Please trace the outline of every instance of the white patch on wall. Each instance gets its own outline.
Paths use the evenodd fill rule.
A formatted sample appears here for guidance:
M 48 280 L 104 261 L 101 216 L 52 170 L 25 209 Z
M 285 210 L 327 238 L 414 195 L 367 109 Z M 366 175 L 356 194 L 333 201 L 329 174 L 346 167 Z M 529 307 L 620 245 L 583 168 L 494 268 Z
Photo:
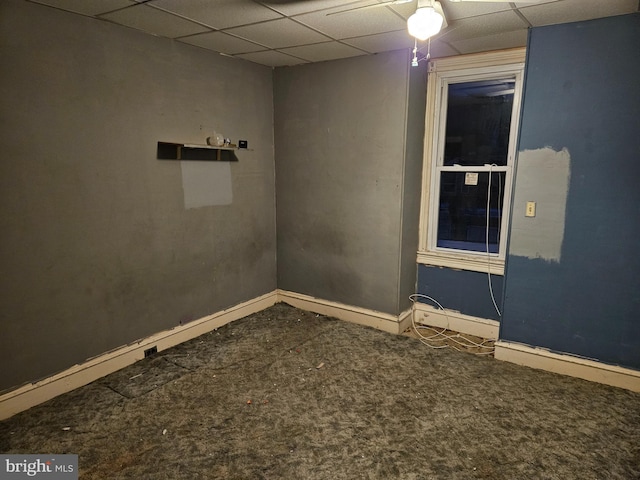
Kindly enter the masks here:
M 231 171 L 230 162 L 190 161 L 181 161 L 182 180 L 184 196 L 184 201 L 185 209 L 200 208 L 198 207 L 229 205 L 232 203 L 232 192 Z
M 515 182 L 514 201 L 512 208 L 512 221 L 509 254 L 531 258 L 541 258 L 546 260 L 559 262 L 564 234 L 566 206 L 570 176 L 570 154 L 566 148 L 556 151 L 549 146 L 541 149 L 520 151 L 518 155 L 517 174 Z M 527 202 L 535 202 L 535 217 L 525 217 Z

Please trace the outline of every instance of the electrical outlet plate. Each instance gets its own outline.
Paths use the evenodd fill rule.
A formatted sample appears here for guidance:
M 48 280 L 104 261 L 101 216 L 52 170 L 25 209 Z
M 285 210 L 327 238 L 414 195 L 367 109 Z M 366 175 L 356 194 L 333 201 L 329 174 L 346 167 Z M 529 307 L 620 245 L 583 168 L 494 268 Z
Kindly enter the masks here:
M 145 350 L 144 351 L 144 357 L 146 358 L 158 352 L 157 347 L 158 346 L 154 346 L 150 348 Z
M 525 216 L 528 217 L 535 217 L 536 215 L 536 202 L 532 201 L 527 201 L 526 206 Z

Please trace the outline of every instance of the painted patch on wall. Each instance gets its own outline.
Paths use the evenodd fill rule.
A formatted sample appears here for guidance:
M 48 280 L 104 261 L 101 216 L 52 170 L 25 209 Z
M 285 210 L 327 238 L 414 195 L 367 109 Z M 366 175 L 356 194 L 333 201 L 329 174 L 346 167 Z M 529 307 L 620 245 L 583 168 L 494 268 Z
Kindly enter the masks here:
M 526 257 L 531 259 L 539 258 L 549 261 L 560 261 L 562 243 L 564 236 L 566 206 L 570 177 L 570 152 L 565 148 L 557 151 L 550 147 L 520 151 L 518 155 L 517 173 L 512 214 L 512 225 L 509 249 L 509 254 Z M 534 216 L 526 216 L 528 202 L 535 202 Z
M 231 167 L 229 162 L 187 161 L 181 161 L 181 167 L 185 209 L 189 209 L 210 206 L 230 205 L 232 201 Z

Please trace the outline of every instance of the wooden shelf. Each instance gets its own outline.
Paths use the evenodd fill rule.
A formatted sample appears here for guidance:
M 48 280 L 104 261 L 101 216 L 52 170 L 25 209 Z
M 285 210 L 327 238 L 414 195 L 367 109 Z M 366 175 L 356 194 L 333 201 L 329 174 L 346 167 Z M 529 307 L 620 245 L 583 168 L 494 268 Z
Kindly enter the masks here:
M 167 142 L 157 142 L 157 159 L 162 160 L 183 160 L 206 161 L 239 161 L 235 154 L 235 150 L 248 150 L 235 147 L 230 147 L 193 144 L 186 144 Z

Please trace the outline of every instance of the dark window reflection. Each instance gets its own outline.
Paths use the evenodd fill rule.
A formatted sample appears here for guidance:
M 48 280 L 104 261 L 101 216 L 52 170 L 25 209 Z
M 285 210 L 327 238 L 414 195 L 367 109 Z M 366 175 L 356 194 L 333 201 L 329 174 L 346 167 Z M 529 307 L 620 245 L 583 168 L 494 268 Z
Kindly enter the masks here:
M 461 165 L 477 165 L 494 164 L 502 166 L 507 164 L 508 145 L 515 84 L 515 80 L 489 80 L 450 84 L 448 88 L 448 99 L 444 161 L 444 166 Z
M 483 252 L 487 252 L 487 221 L 489 234 L 488 241 L 488 252 L 493 253 L 498 253 L 505 180 L 506 172 L 491 172 L 491 184 L 489 189 L 489 172 L 477 172 L 477 185 L 468 185 L 467 172 L 441 172 L 441 176 L 437 241 L 437 246 L 442 247 Z M 489 218 L 487 219 L 487 194 L 490 194 L 489 211 Z

